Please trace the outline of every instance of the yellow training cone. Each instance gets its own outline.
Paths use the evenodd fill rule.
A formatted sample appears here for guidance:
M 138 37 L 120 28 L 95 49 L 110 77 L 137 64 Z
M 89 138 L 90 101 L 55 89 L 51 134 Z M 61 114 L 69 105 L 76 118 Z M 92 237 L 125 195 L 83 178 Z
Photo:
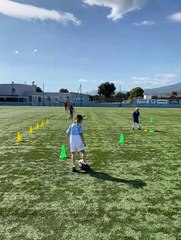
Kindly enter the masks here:
M 44 121 L 41 122 L 41 127 L 44 127 Z
M 30 127 L 29 132 L 31 135 L 33 133 L 33 129 L 31 125 Z
M 46 124 L 49 124 L 49 120 L 47 118 L 46 120 Z
M 39 128 L 39 124 L 37 122 L 36 126 L 36 130 L 40 129 Z
M 20 132 L 18 132 L 16 140 L 17 142 L 21 142 L 22 141 L 22 137 Z

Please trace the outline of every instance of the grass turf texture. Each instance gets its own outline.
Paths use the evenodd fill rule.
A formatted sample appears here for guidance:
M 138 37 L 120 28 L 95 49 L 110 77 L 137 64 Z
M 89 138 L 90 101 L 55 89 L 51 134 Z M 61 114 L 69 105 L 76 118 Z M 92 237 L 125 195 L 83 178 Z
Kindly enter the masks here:
M 145 108 L 141 109 L 141 121 L 143 128 L 159 130 L 153 133 L 131 129 L 131 116 L 133 109 L 129 108 L 76 108 L 76 113 L 86 114 L 87 118 L 83 123 L 85 130 L 84 134 L 88 147 L 88 160 L 93 170 L 89 174 L 77 173 L 71 173 L 71 160 L 59 158 L 62 144 L 67 145 L 65 132 L 71 122 L 62 108 L 48 107 L 0 107 L 1 117 L 0 142 L 0 192 L 0 239 L 9 240 L 61 240 L 83 240 L 138 240 L 177 240 L 181 239 L 180 223 L 181 207 L 180 202 L 181 188 L 180 179 L 181 173 L 180 162 L 181 150 L 180 146 L 181 138 L 181 109 L 161 109 Z M 49 118 L 49 124 L 38 130 L 35 129 L 36 123 L 40 123 Z M 19 130 L 22 135 L 22 142 L 16 143 L 16 137 Z M 119 144 L 120 133 L 124 134 L 125 144 Z M 33 134 L 29 135 L 30 124 L 33 128 Z M 154 117 L 155 122 L 151 124 L 149 120 Z

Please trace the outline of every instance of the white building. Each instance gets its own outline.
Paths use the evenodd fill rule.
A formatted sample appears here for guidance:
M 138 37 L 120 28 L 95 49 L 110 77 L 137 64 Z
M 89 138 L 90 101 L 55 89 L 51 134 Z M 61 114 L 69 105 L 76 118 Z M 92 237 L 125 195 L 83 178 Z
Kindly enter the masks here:
M 41 93 L 34 95 L 32 95 L 32 105 L 40 105 L 51 106 L 55 106 L 64 105 L 65 102 L 69 102 L 74 105 L 80 106 L 85 102 L 89 102 L 89 95 L 85 94 L 70 92 L 66 93 L 60 92 L 44 92 L 46 93 Z
M 33 84 L 32 85 L 22 84 L 16 84 L 13 82 L 10 84 L 0 84 L 0 105 L 5 104 L 5 105 L 9 104 L 18 105 L 23 105 L 44 106 L 59 106 L 63 105 L 66 101 L 71 103 L 75 105 L 82 105 L 83 102 L 89 102 L 89 95 L 80 93 L 68 92 L 69 93 L 55 92 L 37 92 L 37 86 Z
M 152 99 L 152 95 L 146 95 L 146 93 L 143 97 L 144 100 L 148 100 Z

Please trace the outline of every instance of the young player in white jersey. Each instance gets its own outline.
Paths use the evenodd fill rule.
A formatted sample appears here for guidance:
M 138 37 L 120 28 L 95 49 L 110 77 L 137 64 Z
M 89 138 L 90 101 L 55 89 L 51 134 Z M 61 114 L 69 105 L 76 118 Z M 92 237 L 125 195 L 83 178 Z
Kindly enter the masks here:
M 70 149 L 72 161 L 72 172 L 77 172 L 76 167 L 76 152 L 81 152 L 83 157 L 82 162 L 82 166 L 83 164 L 86 170 L 86 164 L 88 168 L 88 166 L 86 162 L 86 153 L 85 149 L 86 145 L 83 134 L 83 130 L 82 123 L 83 118 L 82 115 L 77 115 L 74 120 L 74 121 L 69 127 L 66 132 L 67 136 L 69 139 Z

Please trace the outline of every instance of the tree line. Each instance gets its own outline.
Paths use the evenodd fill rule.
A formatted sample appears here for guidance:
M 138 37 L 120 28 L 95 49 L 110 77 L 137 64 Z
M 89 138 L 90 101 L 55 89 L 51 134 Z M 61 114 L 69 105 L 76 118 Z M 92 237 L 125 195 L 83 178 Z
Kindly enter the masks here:
M 90 101 L 113 101 L 118 102 L 129 101 L 127 100 L 132 101 L 137 97 L 143 97 L 144 90 L 142 88 L 138 87 L 136 87 L 126 92 L 115 92 L 116 90 L 114 83 L 104 82 L 99 85 L 98 88 L 97 94 L 93 96 L 90 96 Z M 154 99 L 161 98 L 177 99 L 181 99 L 180 95 L 179 97 L 176 91 L 172 91 L 170 95 L 169 93 L 168 96 L 165 96 L 161 97 L 153 96 Z M 62 88 L 59 91 L 59 92 L 64 93 L 69 93 L 68 89 Z M 36 87 L 36 91 L 38 92 L 42 92 L 42 90 L 40 87 Z
M 138 87 L 134 88 L 131 90 L 127 92 L 123 93 L 124 92 L 119 92 L 115 93 L 116 88 L 114 84 L 114 83 L 105 82 L 105 83 L 100 84 L 98 87 L 98 96 L 97 96 L 100 100 L 107 101 L 114 101 L 121 102 L 125 100 L 132 100 L 136 97 L 143 97 L 144 90 L 142 88 Z
M 116 88 L 114 84 L 114 83 L 105 82 L 105 83 L 100 84 L 98 87 L 97 95 L 93 96 L 90 96 L 90 100 L 95 101 L 116 101 L 121 102 L 125 100 L 132 99 L 139 96 L 143 96 L 143 94 L 144 90 L 142 88 L 138 87 L 134 88 L 130 91 L 125 93 L 119 92 L 115 93 Z M 70 92 L 66 89 L 63 89 L 63 88 L 59 90 L 59 92 L 66 93 Z

